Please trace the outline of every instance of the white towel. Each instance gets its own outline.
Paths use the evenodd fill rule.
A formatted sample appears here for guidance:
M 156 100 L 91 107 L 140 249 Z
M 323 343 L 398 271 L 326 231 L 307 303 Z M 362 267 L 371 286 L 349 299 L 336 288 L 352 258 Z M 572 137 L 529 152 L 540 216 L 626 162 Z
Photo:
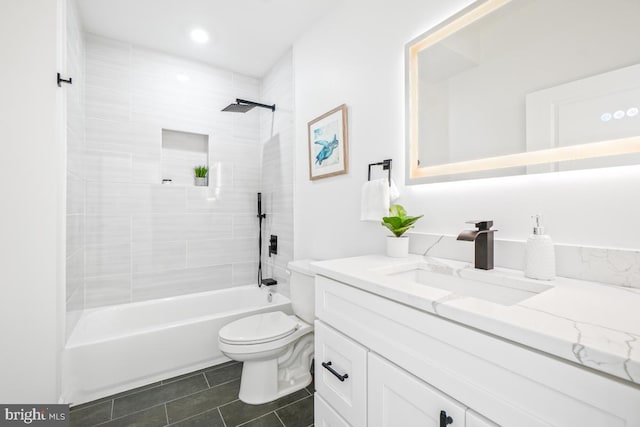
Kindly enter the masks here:
M 392 179 L 390 187 L 388 178 L 366 181 L 362 187 L 361 208 L 361 221 L 381 221 L 383 216 L 389 216 L 389 210 L 390 202 L 394 201 L 400 196 L 396 185 Z
M 398 189 L 393 179 L 392 178 L 390 186 L 389 191 L 390 202 L 392 203 L 396 201 L 400 196 L 399 190 Z

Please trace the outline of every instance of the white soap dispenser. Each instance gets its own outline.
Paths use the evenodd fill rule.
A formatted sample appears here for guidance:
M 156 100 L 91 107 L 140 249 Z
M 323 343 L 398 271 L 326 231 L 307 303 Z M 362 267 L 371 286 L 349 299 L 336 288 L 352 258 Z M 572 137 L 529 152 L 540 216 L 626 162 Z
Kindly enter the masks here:
M 553 280 L 555 276 L 555 252 L 553 243 L 550 237 L 544 233 L 541 215 L 537 214 L 532 217 L 534 221 L 533 234 L 527 240 L 526 245 L 525 276 L 529 278 L 541 280 Z

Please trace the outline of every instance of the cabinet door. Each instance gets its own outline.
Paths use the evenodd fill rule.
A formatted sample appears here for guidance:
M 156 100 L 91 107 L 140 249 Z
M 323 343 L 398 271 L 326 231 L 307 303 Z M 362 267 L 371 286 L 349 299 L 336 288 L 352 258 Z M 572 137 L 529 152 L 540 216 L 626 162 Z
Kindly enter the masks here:
M 348 423 L 333 410 L 328 403 L 326 403 L 317 392 L 314 396 L 314 426 L 319 427 L 350 427 Z
M 446 412 L 446 417 L 451 417 L 450 422 L 443 423 L 448 427 L 465 427 L 465 407 L 459 403 L 386 360 L 373 353 L 369 353 L 368 362 L 368 413 L 369 427 L 438 427 L 442 425 L 440 420 L 442 411 Z
M 466 427 L 499 427 L 498 425 L 490 421 L 471 410 L 467 410 Z
M 347 422 L 355 427 L 366 426 L 367 362 L 367 349 L 321 322 L 315 321 L 315 386 L 318 394 L 336 410 Z

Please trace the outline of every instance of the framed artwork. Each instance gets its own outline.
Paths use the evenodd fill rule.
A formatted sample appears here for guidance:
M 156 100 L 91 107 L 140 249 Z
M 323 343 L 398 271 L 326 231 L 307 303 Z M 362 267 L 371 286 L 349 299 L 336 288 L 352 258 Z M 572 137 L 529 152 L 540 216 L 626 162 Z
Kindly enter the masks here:
M 348 149 L 347 126 L 347 106 L 344 104 L 309 122 L 308 127 L 309 176 L 311 180 L 329 177 L 347 173 L 348 169 Z

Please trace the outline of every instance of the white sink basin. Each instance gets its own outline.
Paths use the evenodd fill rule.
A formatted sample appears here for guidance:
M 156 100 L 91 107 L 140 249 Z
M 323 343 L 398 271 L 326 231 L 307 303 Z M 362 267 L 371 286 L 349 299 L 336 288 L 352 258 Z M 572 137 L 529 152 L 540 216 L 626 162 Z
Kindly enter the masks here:
M 434 272 L 424 265 L 417 267 L 411 267 L 405 270 L 389 272 L 387 276 L 449 291 L 455 294 L 484 300 L 503 305 L 512 305 L 537 295 L 552 288 L 552 286 L 526 279 L 500 276 L 483 271 L 479 272 L 469 271 L 462 272 L 471 275 L 485 276 L 480 280 L 476 278 L 468 278 Z

